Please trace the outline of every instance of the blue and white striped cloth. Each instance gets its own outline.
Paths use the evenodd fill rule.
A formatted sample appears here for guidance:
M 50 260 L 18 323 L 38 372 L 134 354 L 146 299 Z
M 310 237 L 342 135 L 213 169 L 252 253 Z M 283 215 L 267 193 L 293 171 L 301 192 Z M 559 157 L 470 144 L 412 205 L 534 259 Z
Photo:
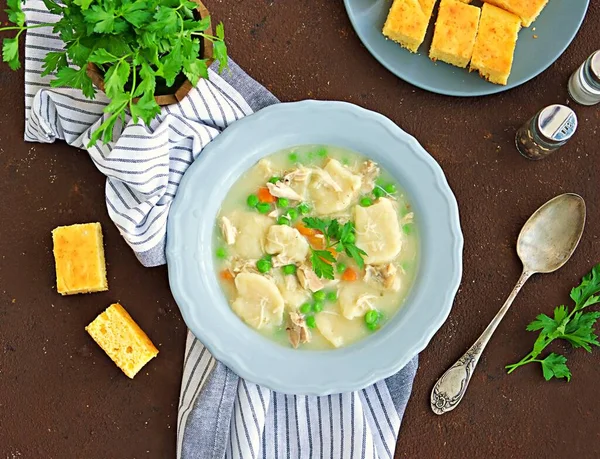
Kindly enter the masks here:
M 184 459 L 259 458 L 392 459 L 402 416 L 408 400 L 417 366 L 416 358 L 397 374 L 361 391 L 321 397 L 284 395 L 243 380 L 213 357 L 192 334 L 188 332 L 180 398 L 177 432 L 177 457 Z M 115 129 L 115 141 L 107 145 L 100 143 L 87 150 L 98 169 L 106 176 L 106 203 L 109 215 L 144 266 L 156 266 L 166 263 L 164 252 L 166 225 L 170 206 L 184 172 L 210 141 L 231 123 L 278 100 L 231 61 L 231 71 L 220 75 L 210 69 L 210 81 L 201 81 L 181 103 L 163 108 L 160 114 L 148 127 L 130 122 Z M 43 58 L 47 52 L 61 49 L 62 45 L 50 28 L 43 27 L 27 32 L 25 56 L 25 141 L 50 143 L 61 138 L 72 146 L 84 149 L 91 134 L 104 120 L 103 108 L 108 102 L 104 94 L 98 92 L 96 100 L 87 100 L 80 91 L 64 88 L 49 88 L 50 77 L 41 77 Z M 53 22 L 59 18 L 48 12 L 41 0 L 27 0 L 25 7 L 28 25 Z

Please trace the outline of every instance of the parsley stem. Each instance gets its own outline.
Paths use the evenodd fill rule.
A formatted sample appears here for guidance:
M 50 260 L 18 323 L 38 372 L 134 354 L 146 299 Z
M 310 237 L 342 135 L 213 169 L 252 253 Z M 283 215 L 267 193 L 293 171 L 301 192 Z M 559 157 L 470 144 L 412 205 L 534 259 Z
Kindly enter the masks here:
M 28 26 L 13 26 L 0 28 L 0 32 L 6 31 L 17 30 L 24 31 L 24 30 L 37 28 L 54 26 L 54 24 L 52 23 L 41 23 L 43 24 L 39 24 Z

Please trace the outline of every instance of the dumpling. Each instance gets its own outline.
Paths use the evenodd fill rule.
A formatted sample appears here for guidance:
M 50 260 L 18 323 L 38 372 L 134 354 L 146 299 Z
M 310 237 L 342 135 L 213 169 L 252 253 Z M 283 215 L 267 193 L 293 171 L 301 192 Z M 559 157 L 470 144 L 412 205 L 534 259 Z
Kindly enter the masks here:
M 324 338 L 328 340 L 335 348 L 340 347 L 355 341 L 365 333 L 363 321 L 357 320 L 348 320 L 336 311 L 324 311 L 315 315 L 316 325 L 318 330 Z
M 397 214 L 393 204 L 388 198 L 379 198 L 376 203 L 368 207 L 356 206 L 355 211 L 356 245 L 368 254 L 364 258 L 365 264 L 379 264 L 388 263 L 394 260 L 400 252 L 402 245 L 402 238 Z
M 252 259 L 257 259 L 262 257 L 264 250 L 264 243 L 267 232 L 271 226 L 273 226 L 274 220 L 264 215 L 253 212 L 241 211 L 235 211 L 228 217 L 237 230 L 235 242 L 233 246 L 238 255 L 243 258 Z
M 361 186 L 361 177 L 353 173 L 338 161 L 331 158 L 323 169 L 315 169 L 312 174 L 309 189 L 315 212 L 320 215 L 329 214 L 342 211 L 348 207 L 357 196 Z
M 235 279 L 235 284 L 237 291 L 237 296 L 232 305 L 233 311 L 243 320 L 252 327 L 259 329 L 265 326 L 277 326 L 281 325 L 283 319 L 284 305 L 284 300 L 276 285 L 273 281 L 258 274 L 250 273 L 239 273 Z
M 381 296 L 379 291 L 362 283 L 352 283 L 348 284 L 343 284 L 340 288 L 338 294 L 339 304 L 342 315 L 349 320 L 364 316 L 366 312 L 374 308 L 375 301 Z
M 286 264 L 301 262 L 305 260 L 307 256 L 309 248 L 308 242 L 297 230 L 286 225 L 274 225 L 269 228 L 266 236 L 265 247 L 266 252 L 270 254 L 279 254 L 278 257 L 283 260 L 286 260 Z

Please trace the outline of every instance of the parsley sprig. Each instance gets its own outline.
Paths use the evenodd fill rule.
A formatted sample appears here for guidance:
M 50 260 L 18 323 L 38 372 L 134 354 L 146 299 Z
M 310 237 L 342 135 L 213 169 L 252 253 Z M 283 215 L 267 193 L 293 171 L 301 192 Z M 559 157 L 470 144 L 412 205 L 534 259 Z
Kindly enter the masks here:
M 355 245 L 356 239 L 354 223 L 348 222 L 342 225 L 336 219 L 323 219 L 312 217 L 306 217 L 302 220 L 306 227 L 320 231 L 323 235 L 325 239 L 325 249 L 318 250 L 311 247 L 311 255 L 310 259 L 314 270 L 318 277 L 334 280 L 333 264 L 336 260 L 334 256 L 328 249 L 334 247 L 336 252 L 344 252 L 356 262 L 361 270 L 364 266 L 364 261 L 363 256 L 368 255 Z
M 161 110 L 154 98 L 157 86 L 172 87 L 181 72 L 195 86 L 201 78 L 208 78 L 207 59 L 199 59 L 200 39 L 205 38 L 213 42 L 213 57 L 219 61 L 221 71 L 227 67 L 227 50 L 224 40 L 224 28 L 222 23 L 216 26 L 216 36 L 207 33 L 211 23 L 210 16 L 197 20 L 194 16 L 195 3 L 188 0 L 60 0 L 43 0 L 48 11 L 62 16 L 58 22 L 26 26 L 20 0 L 7 0 L 8 19 L 14 26 L 2 27 L 0 31 L 16 31 L 16 37 L 3 39 L 2 58 L 14 71 L 20 67 L 18 40 L 27 29 L 51 26 L 65 44 L 64 50 L 46 53 L 42 76 L 54 74 L 55 78 L 51 83 L 52 87 L 64 86 L 80 89 L 87 98 L 94 99 L 96 91 L 86 71 L 87 63 L 95 63 L 104 73 L 105 92 L 111 101 L 104 111 L 109 115 L 91 137 L 89 147 L 101 139 L 105 143 L 112 140 L 114 126 L 119 119 L 125 122 L 127 112 L 136 124 L 140 118 L 148 125 Z
M 584 276 L 580 285 L 572 289 L 570 296 L 575 305 L 571 312 L 568 307 L 562 305 L 555 308 L 553 317 L 543 314 L 538 315 L 536 319 L 527 326 L 527 331 L 541 331 L 534 344 L 533 350 L 520 361 L 514 364 L 506 366 L 509 374 L 525 364 L 536 362 L 541 364 L 544 377 L 547 381 L 553 378 L 566 378 L 568 382 L 571 377 L 571 372 L 566 364 L 567 358 L 553 352 L 543 359 L 538 358 L 543 351 L 555 340 L 560 339 L 565 340 L 574 348 L 582 348 L 589 352 L 593 351 L 591 346 L 600 346 L 594 327 L 600 315 L 599 311 L 585 312 L 583 310 L 600 302 L 600 263 L 592 268 L 591 272 Z

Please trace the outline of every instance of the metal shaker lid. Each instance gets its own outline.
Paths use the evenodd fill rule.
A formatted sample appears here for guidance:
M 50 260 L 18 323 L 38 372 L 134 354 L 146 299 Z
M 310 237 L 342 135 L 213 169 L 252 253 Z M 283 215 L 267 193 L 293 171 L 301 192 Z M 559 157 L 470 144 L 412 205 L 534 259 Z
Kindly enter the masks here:
M 590 63 L 590 72 L 591 76 L 595 81 L 596 83 L 600 84 L 600 50 L 598 50 L 591 56 Z
M 570 139 L 575 132 L 577 127 L 577 118 L 575 112 L 568 107 L 558 104 L 547 106 L 540 112 L 537 121 L 537 125 L 538 131 L 544 138 L 550 142 L 562 143 Z

